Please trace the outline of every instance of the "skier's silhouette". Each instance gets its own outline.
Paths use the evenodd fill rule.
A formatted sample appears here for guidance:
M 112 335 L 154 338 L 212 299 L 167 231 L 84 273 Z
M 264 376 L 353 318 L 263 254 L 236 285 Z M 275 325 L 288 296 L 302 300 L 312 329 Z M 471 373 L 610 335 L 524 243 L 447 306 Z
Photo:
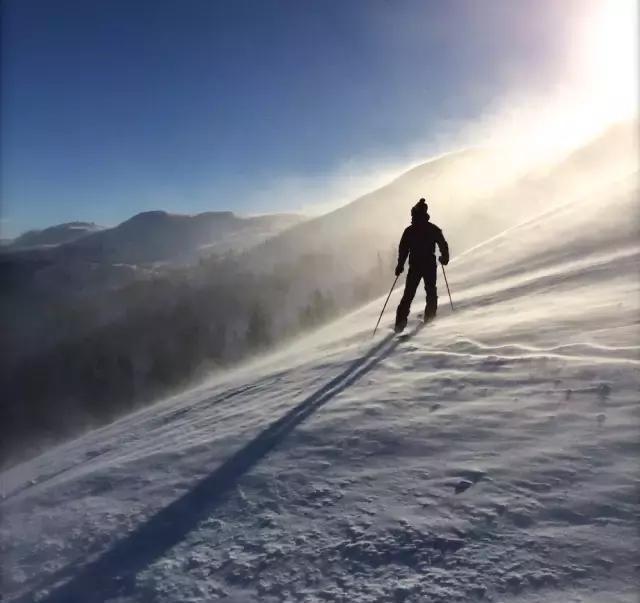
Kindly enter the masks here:
M 424 316 L 425 323 L 434 318 L 437 310 L 437 289 L 436 285 L 437 269 L 435 254 L 435 245 L 437 244 L 441 255 L 439 259 L 442 264 L 447 265 L 449 261 L 449 252 L 448 245 L 440 228 L 430 222 L 430 217 L 427 211 L 428 207 L 423 197 L 411 210 L 411 225 L 405 229 L 400 242 L 398 262 L 395 272 L 396 276 L 403 272 L 405 261 L 409 256 L 409 267 L 403 296 L 397 308 L 395 328 L 396 332 L 400 332 L 405 328 L 411 304 L 421 280 L 424 279 L 427 301 Z

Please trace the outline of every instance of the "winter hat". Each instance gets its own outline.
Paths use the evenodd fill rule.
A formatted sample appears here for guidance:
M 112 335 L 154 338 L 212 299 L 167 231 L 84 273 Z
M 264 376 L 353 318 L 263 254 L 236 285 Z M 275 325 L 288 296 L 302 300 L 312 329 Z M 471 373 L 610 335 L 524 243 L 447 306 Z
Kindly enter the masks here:
M 412 219 L 415 218 L 423 217 L 423 216 L 428 218 L 429 216 L 427 212 L 428 206 L 425 199 L 421 198 L 417 203 L 417 204 L 412 207 L 411 211 L 411 215 Z

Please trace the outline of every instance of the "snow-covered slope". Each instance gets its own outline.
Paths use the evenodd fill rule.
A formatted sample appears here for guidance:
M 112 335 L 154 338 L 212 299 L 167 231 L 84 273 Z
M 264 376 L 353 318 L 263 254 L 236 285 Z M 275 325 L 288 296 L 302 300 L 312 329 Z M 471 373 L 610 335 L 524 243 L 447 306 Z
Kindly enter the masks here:
M 445 231 L 456 254 L 499 233 L 519 221 L 561 203 L 577 199 L 600 183 L 623 177 L 638 166 L 638 120 L 612 125 L 598 136 L 565 156 L 540 163 L 532 161 L 522 150 L 499 148 L 472 148 L 443 155 L 412 168 L 387 184 L 332 212 L 294 226 L 251 250 L 248 254 L 254 264 L 272 267 L 295 256 L 295 252 L 334 254 L 338 265 L 369 266 L 377 251 L 385 253 L 397 247 L 397 241 L 405 227 L 410 208 L 421 197 L 426 197 L 434 221 Z
M 437 322 L 399 337 L 390 334 L 391 309 L 378 336 L 371 338 L 381 299 L 259 361 L 88 434 L 2 474 L 2 588 L 6 601 L 413 601 L 637 601 L 639 560 L 637 459 L 640 448 L 639 370 L 638 174 L 511 229 L 455 259 L 447 270 L 456 308 L 450 311 L 442 282 Z

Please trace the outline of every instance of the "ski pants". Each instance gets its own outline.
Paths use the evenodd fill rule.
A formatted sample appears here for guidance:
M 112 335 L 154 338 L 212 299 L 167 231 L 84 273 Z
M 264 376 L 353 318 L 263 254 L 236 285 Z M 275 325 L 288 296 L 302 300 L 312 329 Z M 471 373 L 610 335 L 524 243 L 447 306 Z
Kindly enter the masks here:
M 437 309 L 437 288 L 436 284 L 437 276 L 437 266 L 435 256 L 432 261 L 425 262 L 418 265 L 410 265 L 407 275 L 403 296 L 398 306 L 396 314 L 396 324 L 405 323 L 408 317 L 411 305 L 421 280 L 424 280 L 425 291 L 427 300 L 424 317 L 427 320 L 435 316 Z

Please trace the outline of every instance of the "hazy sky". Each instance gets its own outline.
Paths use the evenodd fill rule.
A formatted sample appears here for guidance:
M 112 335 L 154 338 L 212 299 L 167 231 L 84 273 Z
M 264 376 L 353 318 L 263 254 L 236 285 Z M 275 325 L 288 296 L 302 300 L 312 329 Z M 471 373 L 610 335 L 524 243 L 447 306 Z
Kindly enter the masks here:
M 156 208 L 188 213 L 226 208 L 245 213 L 294 209 L 322 200 L 324 187 L 328 196 L 339 194 L 344 168 L 403 156 L 411 149 L 435 150 L 440 131 L 448 124 L 477 117 L 506 90 L 525 82 L 535 88 L 552 88 L 560 77 L 575 15 L 589 0 L 454 0 L 450 1 L 304 0 L 276 1 L 254 0 L 4 0 L 2 41 L 2 161 L 3 235 L 13 236 L 24 229 L 77 219 L 113 225 L 139 211 Z

